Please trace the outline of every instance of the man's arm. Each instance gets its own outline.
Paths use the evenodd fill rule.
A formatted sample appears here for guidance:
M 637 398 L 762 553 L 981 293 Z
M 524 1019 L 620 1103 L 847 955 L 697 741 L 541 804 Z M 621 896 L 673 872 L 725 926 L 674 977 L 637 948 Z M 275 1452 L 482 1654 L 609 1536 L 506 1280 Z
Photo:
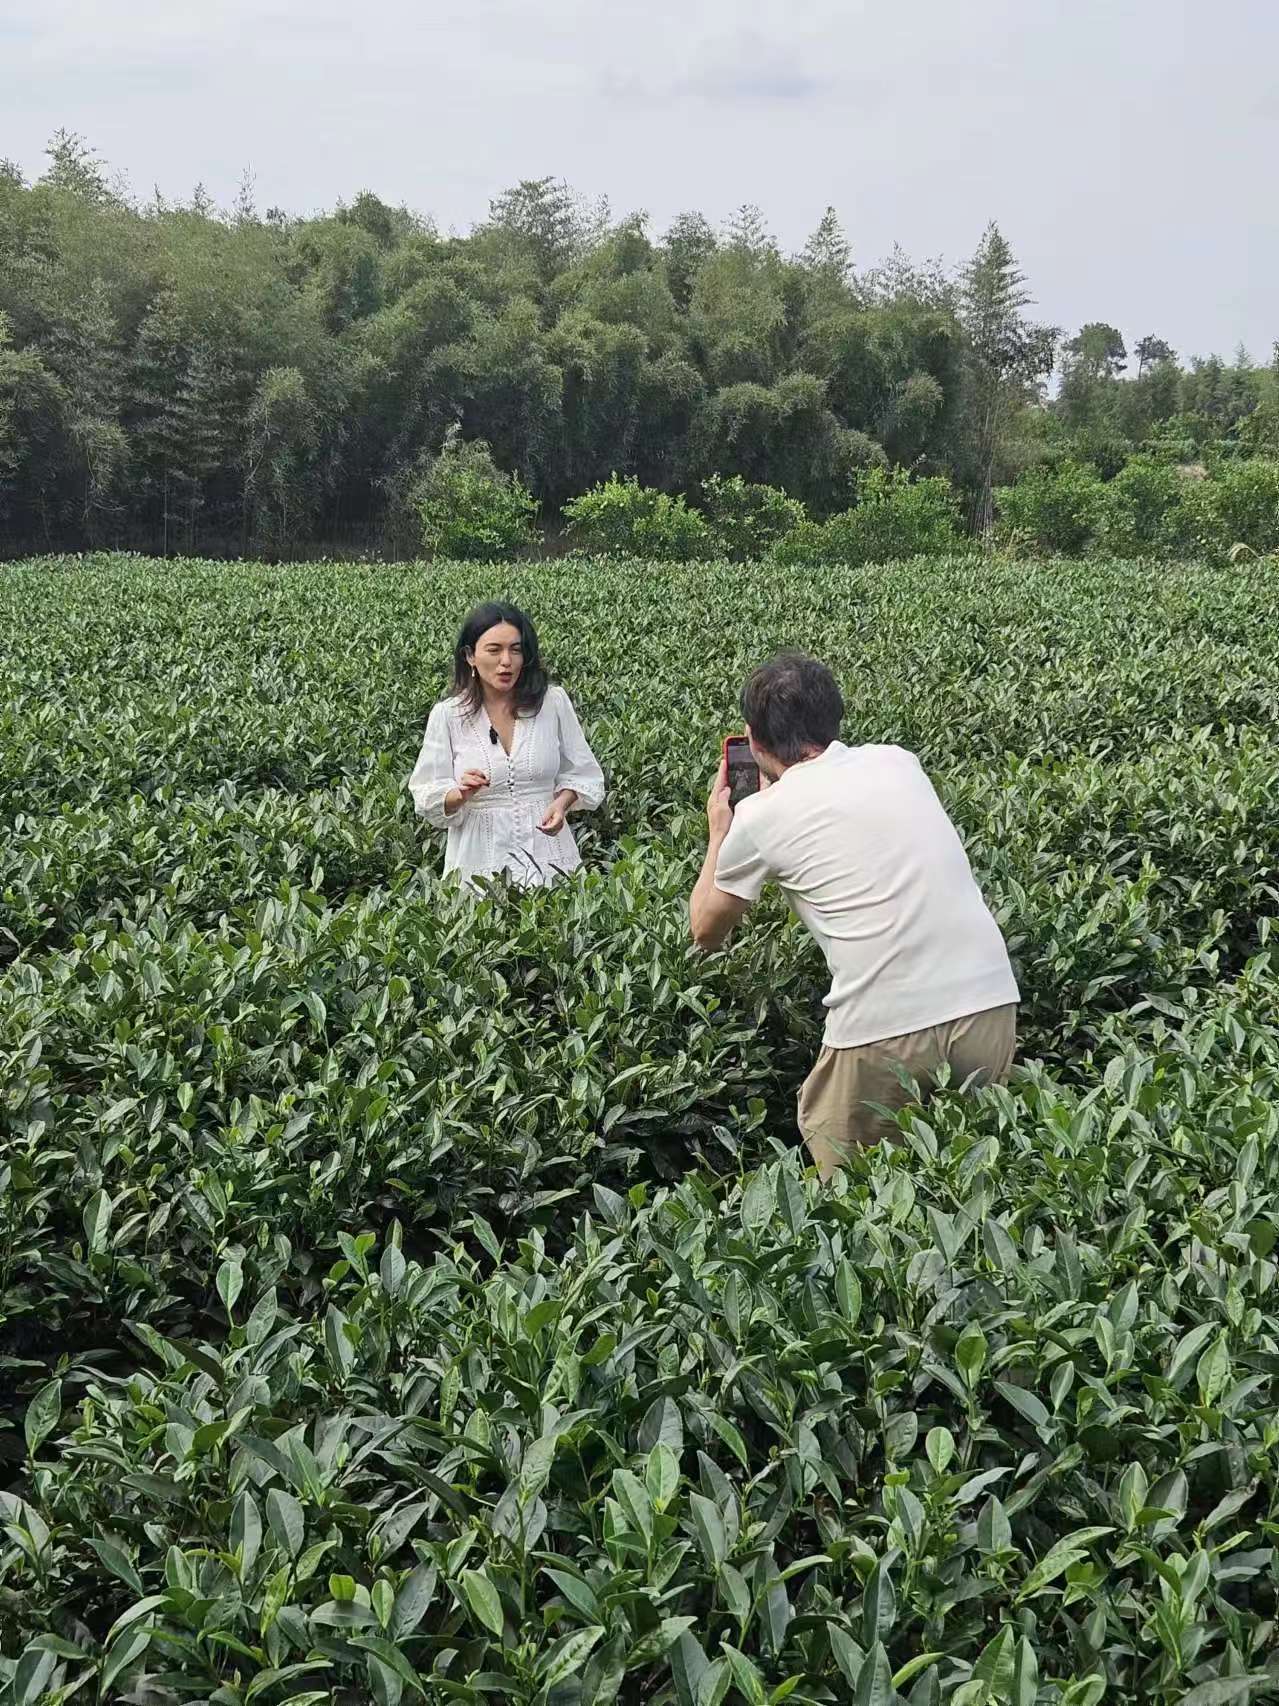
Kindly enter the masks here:
M 722 840 L 710 840 L 705 861 L 690 900 L 690 921 L 692 936 L 698 948 L 711 953 L 724 945 L 734 926 L 747 911 L 750 903 L 715 887 L 715 869 Z
M 690 899 L 690 929 L 696 945 L 705 952 L 715 951 L 723 945 L 735 925 L 749 908 L 750 902 L 716 887 L 715 877 L 720 851 L 733 822 L 726 768 L 722 765 L 708 800 L 707 811 L 709 832 L 707 852 L 702 869 Z

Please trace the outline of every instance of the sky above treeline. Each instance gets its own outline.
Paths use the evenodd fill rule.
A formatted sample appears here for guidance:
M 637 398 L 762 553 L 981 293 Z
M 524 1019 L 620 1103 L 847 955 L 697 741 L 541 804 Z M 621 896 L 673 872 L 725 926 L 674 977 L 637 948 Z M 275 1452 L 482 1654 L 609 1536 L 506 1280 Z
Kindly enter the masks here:
M 1279 335 L 1279 206 L 1272 183 L 1279 142 L 1279 4 L 1260 0 L 970 0 L 362 0 L 5 0 L 0 10 L 0 150 L 34 178 L 55 129 L 78 131 L 138 195 L 184 199 L 198 182 L 226 206 L 247 169 L 259 206 L 315 213 L 368 188 L 462 232 L 484 217 L 491 197 L 523 177 L 560 176 L 590 200 L 606 195 L 616 216 L 646 209 L 655 234 L 688 208 L 721 222 L 743 201 L 758 204 L 785 251 L 799 249 L 829 203 L 839 211 L 859 266 L 874 264 L 899 243 L 912 257 L 961 264 L 994 217 L 1024 264 L 1042 318 L 1072 331 L 1089 319 L 1116 323 L 1130 343 L 1152 331 L 1183 353 L 1230 355 L 1241 340 L 1262 361 Z

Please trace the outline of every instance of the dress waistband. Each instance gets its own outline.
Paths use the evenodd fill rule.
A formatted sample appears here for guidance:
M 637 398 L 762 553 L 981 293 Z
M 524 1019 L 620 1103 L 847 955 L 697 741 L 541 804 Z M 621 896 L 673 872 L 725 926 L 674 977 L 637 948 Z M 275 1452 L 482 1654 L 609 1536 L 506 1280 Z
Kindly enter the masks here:
M 465 807 L 468 813 L 482 812 L 509 811 L 521 805 L 532 809 L 546 810 L 555 796 L 550 792 L 531 794 L 526 793 L 512 796 L 508 790 L 499 785 L 491 790 L 485 790 L 472 797 Z

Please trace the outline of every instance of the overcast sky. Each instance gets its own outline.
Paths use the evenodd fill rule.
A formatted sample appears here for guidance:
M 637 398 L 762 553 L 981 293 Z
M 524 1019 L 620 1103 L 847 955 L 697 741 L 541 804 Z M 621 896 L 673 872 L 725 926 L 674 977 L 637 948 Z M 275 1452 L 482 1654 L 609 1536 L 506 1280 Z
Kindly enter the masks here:
M 56 127 L 78 131 L 143 194 L 187 195 L 197 180 L 228 204 L 246 167 L 255 175 L 258 206 L 316 211 L 367 187 L 463 230 L 485 214 L 490 197 L 522 177 L 559 175 L 589 196 L 607 195 L 616 214 L 646 208 L 659 232 L 676 212 L 696 207 L 718 222 L 743 201 L 758 202 L 785 248 L 798 248 L 829 202 L 837 208 L 861 265 L 901 244 L 912 256 L 962 261 L 991 217 L 999 220 L 1030 277 L 1042 317 L 1071 329 L 1092 318 L 1116 322 L 1130 342 L 1152 330 L 1183 352 L 1231 352 L 1241 337 L 1260 359 L 1279 335 L 1279 4 L 1270 0 L 852 0 L 238 0 L 0 0 L 0 150 L 33 176 Z

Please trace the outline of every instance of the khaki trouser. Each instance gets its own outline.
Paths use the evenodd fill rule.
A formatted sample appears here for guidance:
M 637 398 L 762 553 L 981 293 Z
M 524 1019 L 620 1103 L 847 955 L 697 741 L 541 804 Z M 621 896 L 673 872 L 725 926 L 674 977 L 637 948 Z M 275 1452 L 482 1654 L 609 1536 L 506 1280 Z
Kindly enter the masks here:
M 894 1127 L 870 1103 L 895 1111 L 911 1100 L 895 1069 L 900 1067 L 925 1096 L 935 1087 L 937 1068 L 949 1062 L 951 1083 L 957 1087 L 972 1079 L 978 1083 L 1004 1082 L 1012 1065 L 1016 1037 L 1016 1005 L 1007 1005 L 906 1035 L 851 1048 L 824 1048 L 799 1094 L 799 1129 L 823 1178 L 828 1179 L 855 1148 L 874 1144 Z

